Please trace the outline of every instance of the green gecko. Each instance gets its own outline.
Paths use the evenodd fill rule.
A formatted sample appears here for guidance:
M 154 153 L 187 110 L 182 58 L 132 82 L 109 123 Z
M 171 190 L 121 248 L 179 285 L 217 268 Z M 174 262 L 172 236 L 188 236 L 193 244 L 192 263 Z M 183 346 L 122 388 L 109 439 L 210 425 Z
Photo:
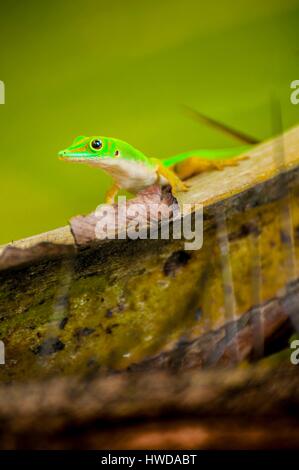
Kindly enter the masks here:
M 163 185 L 170 185 L 175 196 L 179 191 L 188 191 L 188 186 L 184 180 L 198 173 L 215 169 L 219 170 L 227 166 L 236 166 L 240 159 L 248 158 L 243 154 L 253 147 L 249 145 L 225 149 L 209 150 L 201 150 L 185 152 L 163 160 L 147 156 L 129 144 L 121 140 L 99 136 L 86 137 L 78 136 L 68 148 L 59 152 L 59 158 L 65 161 L 83 163 L 103 169 L 114 178 L 114 184 L 106 194 L 105 203 L 113 203 L 118 191 L 123 188 L 135 194 L 144 189 L 156 183 Z

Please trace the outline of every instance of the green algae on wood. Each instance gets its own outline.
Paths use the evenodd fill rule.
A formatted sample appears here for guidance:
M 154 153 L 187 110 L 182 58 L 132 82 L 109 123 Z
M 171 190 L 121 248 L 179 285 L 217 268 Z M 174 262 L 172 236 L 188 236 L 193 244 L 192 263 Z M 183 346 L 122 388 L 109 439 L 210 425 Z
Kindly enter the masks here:
M 0 303 L 1 307 L 0 333 L 6 347 L 7 364 L 0 371 L 2 380 L 24 380 L 60 374 L 77 374 L 85 376 L 99 371 L 120 370 L 165 350 L 173 349 L 182 337 L 191 340 L 210 330 L 216 329 L 225 323 L 223 283 L 219 248 L 215 227 L 210 225 L 204 235 L 204 250 L 185 252 L 181 241 L 114 241 L 103 246 L 85 249 L 74 255 L 46 261 L 1 273 Z M 233 276 L 237 318 L 252 307 L 251 289 L 252 273 L 249 223 L 258 217 L 263 282 L 261 300 L 265 302 L 275 296 L 285 285 L 287 280 L 283 265 L 283 242 L 280 231 L 280 213 L 276 211 L 277 203 L 251 208 L 247 213 L 235 214 L 227 223 L 229 237 L 230 261 Z M 299 198 L 293 200 L 293 218 L 295 226 L 299 225 Z

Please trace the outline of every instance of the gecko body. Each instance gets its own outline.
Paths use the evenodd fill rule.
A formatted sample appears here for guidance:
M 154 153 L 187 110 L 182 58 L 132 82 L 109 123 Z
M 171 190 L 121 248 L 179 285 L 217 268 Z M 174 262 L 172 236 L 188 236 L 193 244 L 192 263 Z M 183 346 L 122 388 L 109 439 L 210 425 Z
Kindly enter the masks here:
M 226 166 L 233 166 L 238 164 L 239 160 L 245 158 L 244 154 L 248 151 L 251 146 L 234 147 L 229 149 L 205 150 L 200 150 L 185 152 L 163 160 L 149 157 L 129 144 L 121 140 L 100 136 L 84 137 L 86 136 L 78 136 L 69 147 L 59 152 L 59 158 L 65 161 L 81 163 L 100 168 L 112 176 L 114 183 L 107 193 L 105 199 L 105 203 L 113 203 L 117 192 L 121 189 L 125 189 L 135 194 L 144 189 L 156 183 L 163 185 L 170 184 L 174 195 L 180 191 L 187 191 L 188 187 L 184 180 L 203 171 L 220 170 Z

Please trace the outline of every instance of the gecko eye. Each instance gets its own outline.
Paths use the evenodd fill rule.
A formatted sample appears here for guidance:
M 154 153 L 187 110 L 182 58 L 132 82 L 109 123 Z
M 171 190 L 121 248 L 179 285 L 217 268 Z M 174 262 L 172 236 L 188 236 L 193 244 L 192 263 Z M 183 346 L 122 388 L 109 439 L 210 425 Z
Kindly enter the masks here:
M 117 157 L 119 156 L 119 152 L 120 151 L 116 150 L 114 155 Z
M 102 148 L 102 142 L 100 140 L 96 139 L 91 142 L 91 147 L 96 150 L 98 150 Z

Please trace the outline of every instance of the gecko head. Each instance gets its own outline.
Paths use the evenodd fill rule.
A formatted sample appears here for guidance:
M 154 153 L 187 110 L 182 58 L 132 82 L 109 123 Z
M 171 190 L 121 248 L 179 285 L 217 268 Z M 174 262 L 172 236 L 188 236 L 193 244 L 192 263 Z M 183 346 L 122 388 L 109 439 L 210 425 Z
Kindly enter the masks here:
M 85 137 L 87 136 L 78 136 L 69 147 L 59 152 L 58 155 L 61 160 L 75 162 L 84 163 L 88 163 L 92 164 L 106 159 L 117 158 L 121 152 L 118 148 L 117 142 L 115 139 L 99 136 Z

